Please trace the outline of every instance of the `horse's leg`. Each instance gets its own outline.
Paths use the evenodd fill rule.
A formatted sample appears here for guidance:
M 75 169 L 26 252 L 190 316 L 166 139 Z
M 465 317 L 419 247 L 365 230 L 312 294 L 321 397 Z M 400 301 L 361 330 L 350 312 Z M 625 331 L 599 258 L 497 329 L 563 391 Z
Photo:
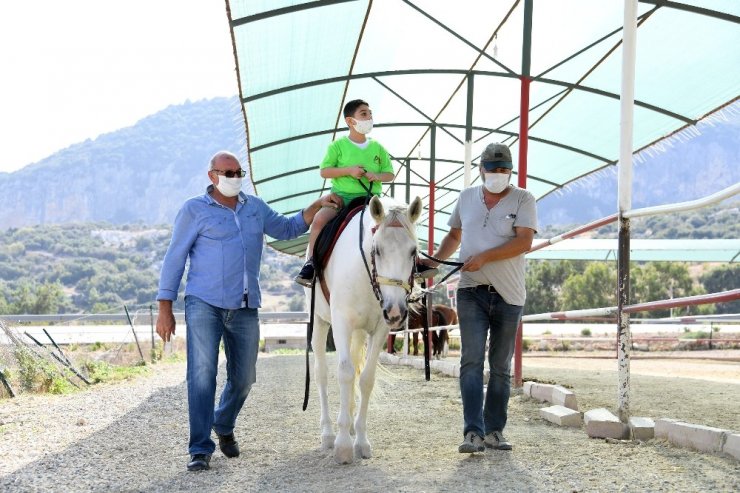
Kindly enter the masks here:
M 435 330 L 432 331 L 432 356 L 436 358 L 434 359 L 439 359 L 438 357 L 439 351 L 438 349 L 440 340 L 438 332 Z
M 332 325 L 338 361 L 337 372 L 340 399 L 339 412 L 337 420 L 338 432 L 334 444 L 334 456 L 337 463 L 346 464 L 353 462 L 354 456 L 352 441 L 350 434 L 350 428 L 352 420 L 350 412 L 352 405 L 355 371 L 350 352 L 350 345 L 352 328 L 349 321 L 340 319 L 334 311 L 332 318 Z
M 356 399 L 357 383 L 359 379 L 359 375 L 364 365 L 365 350 L 364 351 L 367 334 L 364 330 L 354 330 L 352 334 L 350 345 L 350 352 L 354 369 L 354 377 L 353 384 L 351 388 L 350 409 L 350 416 L 354 419 L 356 415 Z M 354 421 L 352 421 L 350 428 L 350 435 L 355 435 Z
M 379 354 L 386 332 L 379 327 L 375 334 L 370 337 L 367 350 L 367 357 L 364 368 L 360 376 L 360 404 L 358 413 L 355 422 L 356 437 L 354 446 L 355 454 L 363 458 L 372 458 L 372 448 L 367 436 L 367 415 L 369 400 L 375 383 L 376 371 Z
M 418 356 L 418 346 L 419 332 L 413 332 L 413 349 L 414 347 L 413 354 L 414 356 Z
M 314 316 L 314 331 L 312 335 L 312 346 L 315 356 L 315 373 L 319 395 L 321 414 L 320 422 L 321 436 L 321 449 L 326 450 L 332 448 L 335 439 L 329 410 L 326 353 L 327 334 L 329 329 L 329 324 L 324 321 L 317 316 Z

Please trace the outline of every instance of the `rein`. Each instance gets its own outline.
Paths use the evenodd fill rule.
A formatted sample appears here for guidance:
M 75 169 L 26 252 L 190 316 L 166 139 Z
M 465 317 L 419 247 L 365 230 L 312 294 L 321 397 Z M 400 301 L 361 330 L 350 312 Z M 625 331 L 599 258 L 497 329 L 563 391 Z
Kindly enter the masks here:
M 413 278 L 413 269 L 407 281 L 379 276 L 377 272 L 375 257 L 375 247 L 373 246 L 370 253 L 371 259 L 372 271 L 370 268 L 363 248 L 364 236 L 364 213 L 372 195 L 371 188 L 365 186 L 361 180 L 357 180 L 366 191 L 365 206 L 360 214 L 359 243 L 359 247 L 362 259 L 372 287 L 374 295 L 382 309 L 383 303 L 383 297 L 379 286 L 386 285 L 404 288 L 408 296 L 412 292 Z M 377 227 L 372 229 L 374 234 Z

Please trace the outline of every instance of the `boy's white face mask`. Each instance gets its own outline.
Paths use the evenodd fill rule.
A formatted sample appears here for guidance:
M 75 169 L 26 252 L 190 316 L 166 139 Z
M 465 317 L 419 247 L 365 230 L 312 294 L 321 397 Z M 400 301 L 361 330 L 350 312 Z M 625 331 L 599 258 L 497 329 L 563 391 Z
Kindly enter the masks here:
M 487 190 L 492 193 L 500 193 L 508 186 L 511 174 L 505 173 L 484 173 L 484 185 Z
M 355 130 L 359 133 L 364 135 L 370 133 L 373 127 L 373 119 L 363 120 L 357 120 L 353 118 L 354 122 L 353 126 Z
M 242 182 L 242 178 L 238 177 L 231 178 L 227 178 L 224 176 L 218 176 L 218 182 L 215 186 L 220 193 L 226 197 L 233 197 L 239 194 L 241 190 Z

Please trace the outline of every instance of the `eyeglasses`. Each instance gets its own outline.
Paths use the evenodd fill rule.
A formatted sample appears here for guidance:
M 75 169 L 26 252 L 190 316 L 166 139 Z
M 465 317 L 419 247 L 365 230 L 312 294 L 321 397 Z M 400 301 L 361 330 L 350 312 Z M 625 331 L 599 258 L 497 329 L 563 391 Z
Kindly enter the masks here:
M 210 169 L 217 174 L 225 176 L 227 178 L 241 177 L 242 178 L 246 176 L 246 170 L 242 169 L 234 170 L 226 170 Z

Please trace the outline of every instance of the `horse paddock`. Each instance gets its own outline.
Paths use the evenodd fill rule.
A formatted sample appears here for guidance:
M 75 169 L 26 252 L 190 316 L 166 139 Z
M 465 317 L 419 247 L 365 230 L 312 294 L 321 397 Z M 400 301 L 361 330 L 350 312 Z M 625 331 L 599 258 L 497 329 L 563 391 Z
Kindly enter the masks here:
M 0 401 L 0 491 L 323 491 L 482 491 L 492 488 L 507 491 L 739 491 L 740 464 L 733 459 L 677 448 L 660 441 L 610 443 L 604 440 L 589 439 L 583 430 L 556 427 L 540 418 L 537 410 L 544 405 L 513 393 L 506 435 L 514 445 L 513 452 L 493 451 L 471 455 L 456 452 L 462 438 L 461 411 L 457 379 L 435 374 L 425 383 L 422 371 L 388 365 L 379 371 L 368 415 L 368 433 L 373 446 L 373 457 L 338 466 L 331 452 L 320 450 L 319 405 L 313 381 L 308 409 L 302 412 L 304 356 L 259 354 L 257 381 L 239 418 L 235 432 L 243 453 L 239 458 L 228 460 L 216 451 L 209 472 L 186 472 L 188 431 L 183 363 L 154 365 L 152 375 L 121 384 L 96 386 L 85 392 L 63 396 L 31 395 Z M 719 361 L 658 359 L 633 362 L 632 407 L 634 415 L 677 418 L 695 423 L 740 430 L 736 403 L 740 401 L 740 377 L 737 364 Z M 616 365 L 613 360 L 525 357 L 524 378 L 564 384 L 576 392 L 581 411 L 603 406 L 613 410 L 616 399 Z M 336 417 L 338 394 L 334 371 L 328 373 L 332 418 Z M 335 356 L 329 355 L 330 369 L 335 367 Z M 725 375 L 716 382 L 713 374 Z

